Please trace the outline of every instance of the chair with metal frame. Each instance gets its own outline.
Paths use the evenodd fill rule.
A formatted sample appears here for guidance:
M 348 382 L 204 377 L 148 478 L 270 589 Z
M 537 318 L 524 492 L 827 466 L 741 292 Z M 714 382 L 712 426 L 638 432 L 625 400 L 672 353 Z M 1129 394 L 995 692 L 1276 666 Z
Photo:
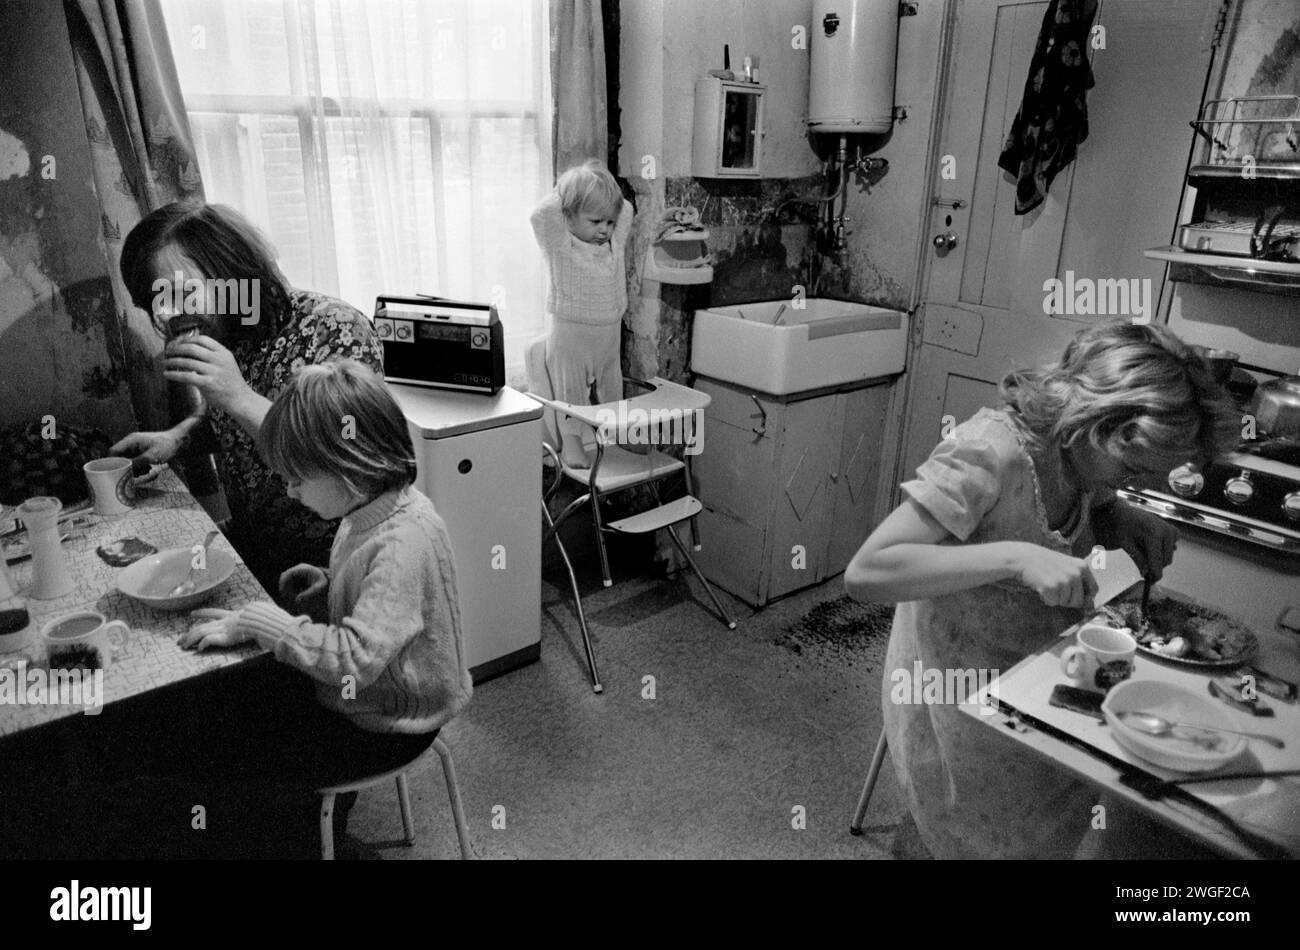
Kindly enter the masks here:
M 885 729 L 882 723 L 881 730 L 869 769 L 850 827 L 850 833 L 856 836 L 861 836 L 864 818 L 887 751 L 887 742 Z
M 694 518 L 703 507 L 694 495 L 690 464 L 691 451 L 701 438 L 698 420 L 711 398 L 706 394 L 657 377 L 647 381 L 624 377 L 625 391 L 632 395 L 619 402 L 582 406 L 556 400 L 545 360 L 545 337 L 531 344 L 526 355 L 531 397 L 545 406 L 543 449 L 555 474 L 542 502 L 547 538 L 554 538 L 569 574 L 595 693 L 602 691 L 574 570 L 558 533 L 561 524 L 590 502 L 604 586 L 612 586 L 604 535 L 608 533 L 643 534 L 665 528 L 730 630 L 737 627 L 677 534 L 676 525 L 690 520 L 694 550 L 700 550 Z M 565 415 L 586 425 L 592 431 L 587 444 L 594 452 L 591 469 L 580 469 L 564 464 L 556 447 L 561 443 L 557 415 Z M 656 507 L 613 521 L 605 521 L 600 504 L 610 496 L 641 485 L 649 487 Z M 587 489 L 553 518 L 548 505 L 566 478 Z M 685 476 L 686 495 L 664 503 L 659 494 L 659 481 L 680 472 Z M 687 446 L 683 461 L 674 458 L 655 447 L 678 444 Z M 625 445 L 647 446 L 645 453 L 629 450 Z

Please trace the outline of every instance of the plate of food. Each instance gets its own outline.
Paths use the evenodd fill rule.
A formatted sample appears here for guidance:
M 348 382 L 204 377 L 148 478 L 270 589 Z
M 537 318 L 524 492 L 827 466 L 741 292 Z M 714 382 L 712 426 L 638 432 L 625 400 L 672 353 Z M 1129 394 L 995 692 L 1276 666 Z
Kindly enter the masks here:
M 1138 583 L 1105 605 L 1101 610 L 1108 623 L 1131 630 L 1141 652 L 1169 662 L 1201 668 L 1230 668 L 1249 662 L 1260 645 L 1254 632 L 1240 622 L 1214 609 L 1154 586 L 1145 616 L 1141 604 L 1142 584 Z

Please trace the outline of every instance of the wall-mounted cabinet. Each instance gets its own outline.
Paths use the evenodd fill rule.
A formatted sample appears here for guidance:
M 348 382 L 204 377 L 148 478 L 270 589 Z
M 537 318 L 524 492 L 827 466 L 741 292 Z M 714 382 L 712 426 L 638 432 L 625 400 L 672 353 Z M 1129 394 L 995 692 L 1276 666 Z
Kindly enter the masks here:
M 711 77 L 696 80 L 692 167 L 693 176 L 703 178 L 759 178 L 761 174 L 761 161 L 764 113 L 763 98 L 765 87 L 756 83 L 723 80 Z

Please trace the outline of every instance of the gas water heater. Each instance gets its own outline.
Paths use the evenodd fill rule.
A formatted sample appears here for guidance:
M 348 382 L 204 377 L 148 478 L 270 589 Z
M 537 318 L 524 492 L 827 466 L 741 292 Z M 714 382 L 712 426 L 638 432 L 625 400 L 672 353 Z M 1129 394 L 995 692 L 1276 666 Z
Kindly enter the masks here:
M 882 133 L 890 130 L 893 118 L 897 45 L 900 10 L 899 0 L 814 0 L 810 42 L 810 72 L 809 131 L 819 133 Z

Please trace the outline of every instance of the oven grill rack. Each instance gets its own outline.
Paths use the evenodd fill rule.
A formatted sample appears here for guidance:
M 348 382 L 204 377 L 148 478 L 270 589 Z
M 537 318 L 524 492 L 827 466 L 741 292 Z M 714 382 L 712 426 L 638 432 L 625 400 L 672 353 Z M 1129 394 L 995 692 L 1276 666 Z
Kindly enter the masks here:
M 1189 123 L 1201 140 L 1197 158 L 1190 171 L 1191 176 L 1226 177 L 1300 178 L 1300 95 L 1273 95 L 1224 98 L 1207 100 L 1198 118 Z

